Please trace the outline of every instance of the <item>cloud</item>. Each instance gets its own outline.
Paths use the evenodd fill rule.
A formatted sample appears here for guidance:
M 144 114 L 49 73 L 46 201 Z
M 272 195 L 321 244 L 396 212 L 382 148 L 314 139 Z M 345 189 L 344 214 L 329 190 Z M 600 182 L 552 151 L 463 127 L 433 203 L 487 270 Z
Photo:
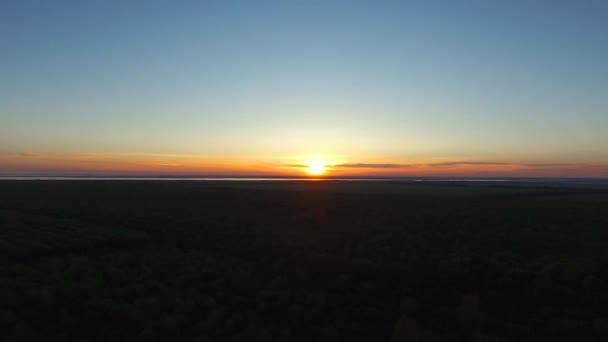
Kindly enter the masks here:
M 411 164 L 387 163 L 353 163 L 331 164 L 325 165 L 329 168 L 340 169 L 391 169 L 414 168 L 445 168 L 461 166 L 489 166 L 508 166 L 522 169 L 535 170 L 567 169 L 571 169 L 590 166 L 583 164 L 561 163 L 531 163 L 509 162 L 479 161 L 463 160 L 465 161 L 456 161 L 429 163 Z M 304 168 L 308 168 L 310 165 L 302 164 L 288 164 L 287 167 Z
M 381 163 L 346 163 L 342 164 L 328 164 L 327 167 L 334 168 L 360 168 L 379 169 L 400 168 L 404 168 L 414 166 L 409 164 L 403 164 Z M 301 164 L 290 164 L 286 166 L 292 167 L 305 168 L 309 167 L 309 165 Z
M 454 161 L 452 162 L 443 162 L 427 164 L 426 165 L 434 167 L 456 166 L 465 165 L 514 165 L 511 163 L 498 162 L 482 161 Z
M 23 157 L 35 157 L 38 155 L 33 153 L 21 152 L 23 153 L 18 153 L 18 156 Z
M 450 162 L 443 162 L 427 164 L 422 164 L 419 166 L 441 167 L 458 166 L 467 165 L 490 166 L 512 166 L 526 168 L 571 168 L 580 166 L 582 165 L 578 165 L 569 163 L 522 163 L 514 162 L 510 163 L 506 162 L 479 161 L 478 161 L 454 161 Z
M 410 167 L 413 165 L 406 164 L 402 164 L 382 163 L 347 163 L 343 164 L 332 165 L 333 167 L 348 168 L 376 168 L 380 169 L 395 168 L 403 168 Z
M 563 167 L 572 167 L 581 166 L 579 165 L 570 164 L 564 163 L 530 163 L 526 164 L 522 164 L 522 166 L 531 167 L 537 167 L 542 168 L 547 167 L 551 168 L 556 167 L 560 168 Z
M 0 152 L 0 155 L 4 154 L 2 155 L 13 157 L 37 157 L 38 155 L 33 153 L 25 152 Z

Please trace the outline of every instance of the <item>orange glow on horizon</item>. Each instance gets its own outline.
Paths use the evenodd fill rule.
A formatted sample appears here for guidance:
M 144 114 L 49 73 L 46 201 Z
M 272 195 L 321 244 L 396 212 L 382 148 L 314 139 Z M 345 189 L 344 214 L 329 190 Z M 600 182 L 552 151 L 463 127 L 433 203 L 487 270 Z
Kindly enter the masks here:
M 374 160 L 370 162 L 364 158 L 343 159 L 338 156 L 329 155 L 299 156 L 222 156 L 184 155 L 134 153 L 130 154 L 96 153 L 0 153 L 0 175 L 8 176 L 31 175 L 49 176 L 72 175 L 155 176 L 208 177 L 300 177 L 304 174 L 310 177 L 335 177 L 339 178 L 362 177 L 497 177 L 608 177 L 608 161 L 601 162 L 543 163 L 536 164 L 525 161 L 478 161 L 451 159 L 433 160 Z

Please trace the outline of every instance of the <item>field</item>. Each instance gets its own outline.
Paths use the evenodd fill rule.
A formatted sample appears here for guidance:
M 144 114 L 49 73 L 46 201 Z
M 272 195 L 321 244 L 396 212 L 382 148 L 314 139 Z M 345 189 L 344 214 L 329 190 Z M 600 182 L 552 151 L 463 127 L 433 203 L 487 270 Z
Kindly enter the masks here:
M 511 182 L 314 182 L 72 181 L 4 180 L 0 182 L 0 340 L 7 341 L 511 341 L 608 341 L 608 187 L 605 183 Z

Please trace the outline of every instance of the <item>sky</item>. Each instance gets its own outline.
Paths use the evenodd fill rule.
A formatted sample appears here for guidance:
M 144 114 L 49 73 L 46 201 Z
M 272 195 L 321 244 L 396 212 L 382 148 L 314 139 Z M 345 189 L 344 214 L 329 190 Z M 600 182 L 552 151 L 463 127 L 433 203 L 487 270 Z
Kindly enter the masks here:
M 0 175 L 109 175 L 294 176 L 310 174 L 311 165 L 321 165 L 324 176 L 608 177 L 608 1 L 492 1 L 312 1 L 57 1 L 3 0 L 0 6 Z

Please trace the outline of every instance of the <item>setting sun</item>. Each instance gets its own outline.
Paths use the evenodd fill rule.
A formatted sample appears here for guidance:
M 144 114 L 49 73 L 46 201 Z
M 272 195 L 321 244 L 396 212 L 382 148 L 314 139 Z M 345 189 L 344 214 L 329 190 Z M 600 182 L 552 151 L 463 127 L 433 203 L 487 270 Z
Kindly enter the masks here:
M 327 171 L 326 167 L 327 163 L 323 161 L 310 161 L 306 163 L 307 167 L 307 172 L 311 175 L 319 175 L 323 174 Z

